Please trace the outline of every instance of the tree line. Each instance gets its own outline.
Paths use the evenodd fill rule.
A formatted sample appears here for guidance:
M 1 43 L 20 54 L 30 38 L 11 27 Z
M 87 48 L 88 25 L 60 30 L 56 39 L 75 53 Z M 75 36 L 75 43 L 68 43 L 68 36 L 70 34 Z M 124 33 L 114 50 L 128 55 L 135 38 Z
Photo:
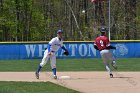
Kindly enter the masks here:
M 71 40 L 75 41 L 82 40 L 94 40 L 100 33 L 99 31 L 101 27 L 106 27 L 108 30 L 109 20 L 109 0 L 0 0 L 0 41 L 47 41 L 51 39 L 52 37 L 56 36 L 56 31 L 61 28 L 64 32 L 64 40 Z M 110 18 L 110 25 L 111 39 L 114 40 L 136 40 L 140 39 L 140 1 L 138 0 L 110 0 L 110 13 L 111 11 Z

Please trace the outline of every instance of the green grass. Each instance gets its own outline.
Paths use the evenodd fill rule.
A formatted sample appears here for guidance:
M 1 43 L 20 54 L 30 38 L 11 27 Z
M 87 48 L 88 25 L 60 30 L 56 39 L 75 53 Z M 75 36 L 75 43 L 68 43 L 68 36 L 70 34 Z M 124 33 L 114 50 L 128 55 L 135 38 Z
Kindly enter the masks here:
M 89 59 L 91 58 L 87 59 L 88 58 L 84 59 L 58 59 L 57 62 L 57 71 L 105 71 L 104 65 L 101 59 Z M 18 72 L 23 71 L 34 71 L 36 70 L 39 63 L 40 63 L 41 59 L 32 59 L 28 60 L 0 60 L 0 72 L 7 71 L 14 71 Z M 140 71 L 140 58 L 123 58 L 121 59 L 117 59 L 118 71 Z M 46 71 L 47 68 L 47 71 L 51 71 L 50 64 L 50 62 L 48 62 L 47 65 L 44 66 L 42 70 L 45 71 Z
M 73 90 L 67 88 L 59 85 L 53 84 L 55 83 L 47 82 L 7 82 L 1 81 L 0 84 L 0 93 L 80 93 L 80 92 Z
M 79 93 L 79 92 L 54 84 L 50 82 L 6 82 L 0 81 L 0 93 Z M 58 59 L 57 62 L 57 71 L 106 71 L 103 63 L 101 59 L 92 59 L 88 58 L 90 59 Z M 8 71 L 12 72 L 17 71 L 15 72 L 26 71 L 34 71 L 36 70 L 39 63 L 40 63 L 41 59 L 32 59 L 28 60 L 0 60 L 0 72 L 8 72 Z M 140 71 L 140 58 L 125 58 L 127 59 L 121 58 L 123 59 L 117 59 L 118 71 Z M 45 72 L 47 67 L 47 71 L 51 71 L 50 64 L 50 62 L 48 62 L 47 65 L 44 66 L 42 70 Z

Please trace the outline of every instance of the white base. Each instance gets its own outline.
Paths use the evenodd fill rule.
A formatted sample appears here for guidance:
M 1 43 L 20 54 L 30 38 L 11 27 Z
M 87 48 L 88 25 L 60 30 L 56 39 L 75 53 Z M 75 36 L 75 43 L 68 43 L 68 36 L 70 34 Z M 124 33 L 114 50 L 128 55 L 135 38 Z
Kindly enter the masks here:
M 70 76 L 60 76 L 59 79 L 70 79 Z

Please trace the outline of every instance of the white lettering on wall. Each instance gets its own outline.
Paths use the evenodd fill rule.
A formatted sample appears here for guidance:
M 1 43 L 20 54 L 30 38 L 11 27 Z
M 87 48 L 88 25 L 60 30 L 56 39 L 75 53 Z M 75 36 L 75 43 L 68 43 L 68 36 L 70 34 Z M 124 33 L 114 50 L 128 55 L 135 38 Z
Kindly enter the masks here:
M 34 56 L 36 45 L 25 45 L 27 53 L 28 58 L 31 54 L 32 57 L 34 57 Z
M 68 44 L 67 48 L 65 49 L 69 49 L 68 50 L 70 54 L 69 56 L 74 57 L 81 57 L 79 56 L 83 57 L 86 56 L 84 57 L 88 56 L 89 57 L 96 56 L 96 49 L 95 49 L 93 44 Z M 42 57 L 46 47 L 47 47 L 47 44 L 37 44 L 35 45 L 25 45 L 27 53 L 27 56 L 30 57 L 36 57 L 34 56 Z M 61 56 L 59 57 L 65 56 L 63 54 L 64 50 L 60 50 L 58 54 L 58 52 L 56 52 L 56 56 Z M 64 46 L 66 47 L 65 44 Z M 39 52 L 34 52 L 37 51 Z
M 42 45 L 39 45 L 39 57 L 42 57 L 42 51 L 43 53 L 42 46 Z
M 79 54 L 82 56 L 86 56 L 87 52 L 87 48 L 86 44 L 80 44 L 79 49 Z
M 88 51 L 89 49 L 88 53 L 89 51 L 88 56 L 91 56 L 91 52 L 93 53 L 93 56 L 96 56 L 96 49 L 95 49 L 93 44 L 88 44 L 89 48 Z M 91 51 L 90 51 L 90 50 L 91 50 Z
M 46 48 L 47 50 L 47 44 L 44 44 L 44 48 L 43 50 L 44 52 Z
M 77 47 L 77 44 L 69 44 L 69 50 L 71 47 L 71 56 L 75 56 L 75 52 Z

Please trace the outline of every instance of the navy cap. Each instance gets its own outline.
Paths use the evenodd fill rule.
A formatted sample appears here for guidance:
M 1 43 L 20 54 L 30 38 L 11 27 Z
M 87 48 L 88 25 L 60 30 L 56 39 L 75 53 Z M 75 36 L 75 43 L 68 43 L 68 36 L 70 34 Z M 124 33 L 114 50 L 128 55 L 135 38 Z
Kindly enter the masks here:
M 102 27 L 100 31 L 102 32 L 106 32 L 107 31 L 106 28 Z
M 63 33 L 63 31 L 61 29 L 57 31 L 57 35 L 59 33 Z

